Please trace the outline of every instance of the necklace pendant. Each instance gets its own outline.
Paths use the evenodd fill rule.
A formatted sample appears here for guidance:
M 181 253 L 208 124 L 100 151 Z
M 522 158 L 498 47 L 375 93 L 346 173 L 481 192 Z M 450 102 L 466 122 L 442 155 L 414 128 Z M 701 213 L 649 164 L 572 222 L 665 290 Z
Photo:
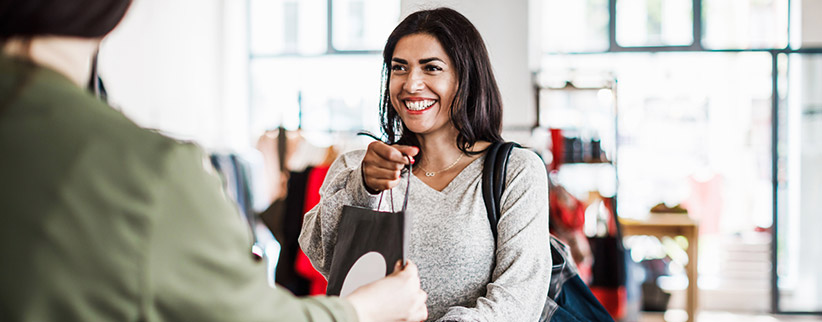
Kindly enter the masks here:
M 432 172 L 427 172 L 426 170 L 425 175 L 425 176 L 429 177 L 433 177 L 436 173 Z

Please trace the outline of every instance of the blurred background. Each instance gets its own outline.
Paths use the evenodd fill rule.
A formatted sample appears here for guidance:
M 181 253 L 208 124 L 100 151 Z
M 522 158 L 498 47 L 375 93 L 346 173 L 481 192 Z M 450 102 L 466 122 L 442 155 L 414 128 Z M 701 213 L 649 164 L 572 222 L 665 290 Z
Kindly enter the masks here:
M 550 172 L 552 230 L 572 245 L 584 277 L 606 291 L 598 295 L 621 321 L 822 321 L 822 139 L 822 1 L 816 0 L 441 0 L 136 0 L 123 22 L 103 43 L 99 68 L 111 104 L 139 124 L 203 146 L 224 175 L 226 186 L 255 229 L 260 248 L 270 263 L 271 278 L 298 294 L 309 294 L 316 279 L 295 245 L 302 213 L 316 203 L 316 181 L 337 154 L 365 146 L 369 140 L 355 135 L 359 129 L 379 133 L 378 107 L 381 90 L 381 49 L 394 26 L 411 11 L 442 6 L 452 7 L 470 18 L 484 37 L 504 100 L 504 139 L 518 141 L 541 154 Z M 603 243 L 616 243 L 616 256 L 601 255 Z M 600 274 L 618 274 L 614 283 L 597 283 Z

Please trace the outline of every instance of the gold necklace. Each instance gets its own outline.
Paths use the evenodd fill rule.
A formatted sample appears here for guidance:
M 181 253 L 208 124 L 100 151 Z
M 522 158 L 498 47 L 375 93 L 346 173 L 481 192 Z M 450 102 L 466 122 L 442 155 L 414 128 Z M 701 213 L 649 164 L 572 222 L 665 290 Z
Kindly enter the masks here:
M 453 163 L 446 167 L 440 170 L 432 172 L 424 169 L 423 167 L 419 166 L 416 167 L 418 168 L 424 172 L 425 172 L 425 176 L 429 177 L 433 177 L 434 176 L 438 173 L 448 170 L 453 167 L 460 161 L 464 154 L 460 153 L 459 157 Z

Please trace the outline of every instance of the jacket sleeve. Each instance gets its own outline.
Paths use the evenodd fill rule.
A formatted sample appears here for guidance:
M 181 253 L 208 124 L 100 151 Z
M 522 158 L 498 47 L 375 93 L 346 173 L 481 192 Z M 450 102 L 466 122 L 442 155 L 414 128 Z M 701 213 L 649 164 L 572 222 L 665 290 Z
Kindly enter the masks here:
M 451 307 L 439 321 L 537 321 L 542 311 L 549 287 L 551 270 L 551 258 L 548 222 L 548 186 L 546 170 L 543 163 L 535 153 L 521 149 L 514 149 L 509 162 L 505 189 L 502 196 L 501 216 L 498 225 L 498 238 L 496 244 L 496 261 L 490 282 L 486 287 L 486 295 L 477 299 L 475 307 Z
M 205 156 L 198 147 L 188 144 L 179 144 L 175 142 L 157 157 L 162 159 L 161 175 L 156 183 L 156 201 L 152 205 L 155 214 L 148 246 L 149 263 L 145 272 L 146 282 L 142 306 L 148 321 L 357 321 L 356 313 L 348 301 L 333 297 L 319 297 L 297 298 L 281 287 L 271 288 L 267 282 L 264 264 L 253 260 L 250 250 L 251 240 L 249 228 L 243 220 L 236 205 L 230 201 L 220 185 L 219 179 Z
M 299 243 L 303 251 L 311 261 L 314 267 L 324 276 L 328 278 L 333 252 L 337 237 L 337 228 L 343 206 L 348 205 L 373 208 L 377 206 L 379 195 L 373 195 L 366 191 L 363 180 L 361 164 L 365 151 L 359 150 L 343 154 L 332 164 L 320 189 L 320 202 L 304 216 Z

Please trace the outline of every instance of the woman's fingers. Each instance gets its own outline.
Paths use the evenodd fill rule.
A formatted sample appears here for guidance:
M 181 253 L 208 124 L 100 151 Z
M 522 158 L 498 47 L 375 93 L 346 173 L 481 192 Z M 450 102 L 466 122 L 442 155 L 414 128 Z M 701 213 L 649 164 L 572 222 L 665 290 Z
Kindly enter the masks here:
M 418 154 L 420 150 L 416 147 L 400 145 L 388 145 L 382 142 L 376 141 L 370 143 L 362 162 L 362 171 L 367 188 L 376 191 L 386 190 L 395 187 L 399 182 L 401 171 L 405 165 L 414 162 L 412 156 Z
M 396 180 L 400 178 L 401 173 L 401 169 L 387 169 L 376 167 L 366 167 L 363 171 L 366 177 L 377 180 Z
M 378 141 L 370 143 L 368 149 L 373 151 L 381 158 L 387 161 L 402 164 L 408 164 L 409 160 L 405 155 L 413 157 L 420 151 L 417 147 L 400 145 L 388 145 Z
M 400 170 L 388 170 L 376 168 L 363 168 L 363 174 L 370 189 L 378 191 L 390 189 L 396 186 L 400 181 Z

